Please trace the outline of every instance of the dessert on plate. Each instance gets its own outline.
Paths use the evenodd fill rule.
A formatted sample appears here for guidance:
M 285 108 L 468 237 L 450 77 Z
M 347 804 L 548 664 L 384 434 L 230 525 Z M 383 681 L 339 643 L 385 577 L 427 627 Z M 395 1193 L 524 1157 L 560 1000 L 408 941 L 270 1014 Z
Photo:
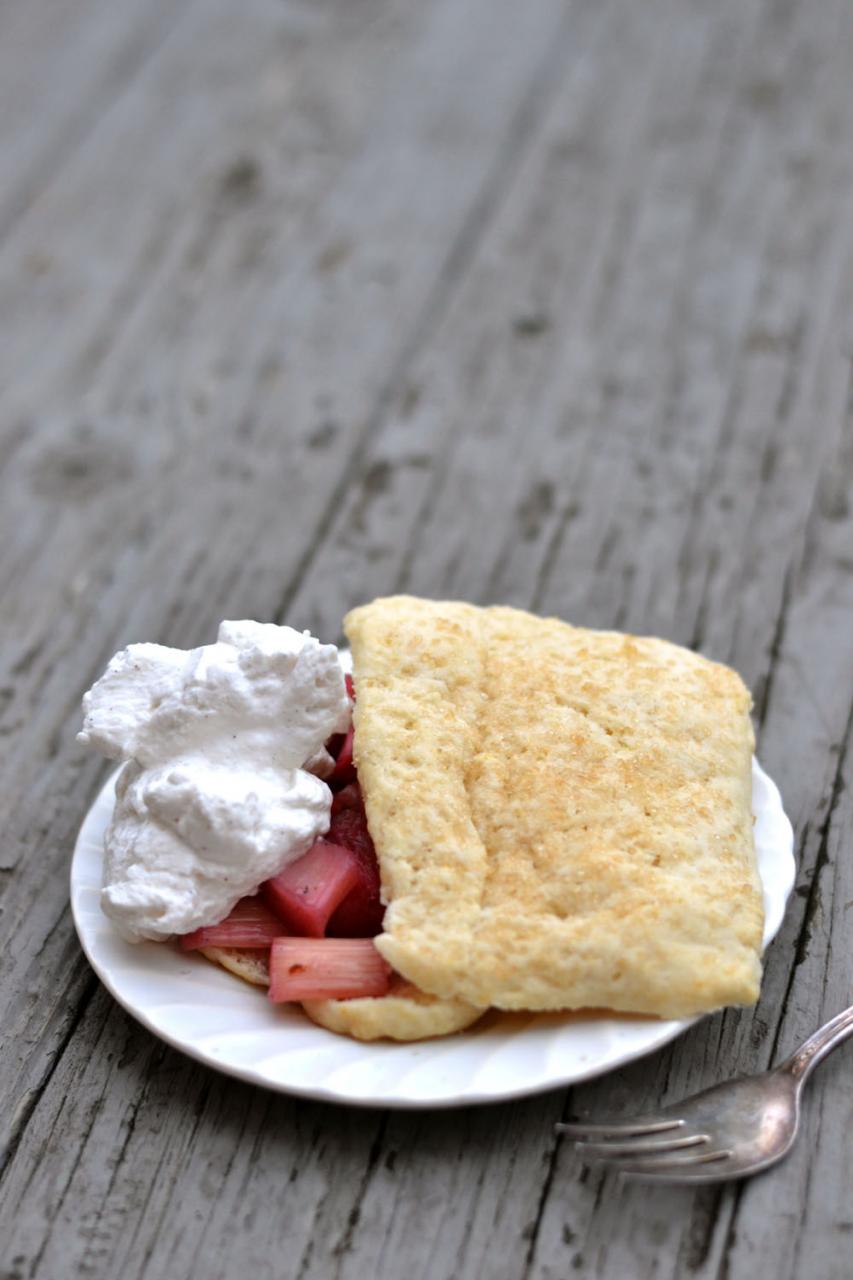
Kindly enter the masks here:
M 86 696 L 82 740 L 124 763 L 106 844 L 102 908 L 128 940 L 174 938 L 269 992 L 273 1001 L 299 1001 L 315 1022 L 358 1038 L 417 1039 L 461 1030 L 491 1008 L 517 1010 L 605 1009 L 678 1018 L 758 998 L 763 912 L 752 837 L 750 695 L 734 671 L 664 640 L 583 629 L 518 610 L 396 596 L 355 608 L 343 622 L 352 653 L 352 676 L 345 675 L 336 648 L 286 627 L 246 622 L 222 623 L 217 644 L 186 653 L 153 645 L 129 646 Z

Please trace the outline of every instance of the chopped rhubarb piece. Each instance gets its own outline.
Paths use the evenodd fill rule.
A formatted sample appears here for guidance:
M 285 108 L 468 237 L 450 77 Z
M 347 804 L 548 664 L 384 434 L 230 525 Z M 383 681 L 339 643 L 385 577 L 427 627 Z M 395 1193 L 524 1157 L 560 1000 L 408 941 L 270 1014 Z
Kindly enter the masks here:
M 352 701 L 356 700 L 353 677 L 350 673 L 345 673 L 345 682 L 347 693 Z
M 332 818 L 343 809 L 363 809 L 363 803 L 360 788 L 357 781 L 349 784 L 333 796 L 331 811 Z
M 291 932 L 303 936 L 323 938 L 329 917 L 360 880 L 358 858 L 349 848 L 319 839 L 306 854 L 288 866 L 277 876 L 262 885 L 261 890 L 267 903 Z
M 334 767 L 328 781 L 332 782 L 353 781 L 355 777 L 353 758 L 353 745 L 354 731 L 351 725 L 337 754 Z
M 276 940 L 271 950 L 269 998 L 275 1002 L 321 999 L 344 999 L 386 995 L 390 984 L 391 968 L 379 954 L 369 939 L 329 939 L 284 937 Z
M 259 896 L 251 896 L 240 900 L 225 919 L 218 924 L 202 927 L 180 938 L 181 949 L 188 951 L 214 946 L 259 949 L 271 946 L 273 939 L 284 934 L 285 929 L 281 921 Z
M 328 839 L 351 850 L 358 862 L 358 882 L 334 913 L 329 921 L 326 931 L 329 936 L 352 938 L 373 937 L 381 931 L 385 908 L 380 901 L 380 874 L 374 846 L 367 826 L 367 822 L 359 790 L 358 805 L 351 804 L 333 811 Z M 338 798 L 342 798 L 346 792 L 341 792 Z

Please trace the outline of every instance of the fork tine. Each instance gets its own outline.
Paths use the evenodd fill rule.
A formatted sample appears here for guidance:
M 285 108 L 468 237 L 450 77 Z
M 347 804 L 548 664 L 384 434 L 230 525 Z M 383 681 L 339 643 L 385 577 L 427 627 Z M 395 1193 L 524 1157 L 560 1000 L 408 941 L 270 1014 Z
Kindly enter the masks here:
M 607 1163 L 609 1167 L 626 1174 L 640 1176 L 675 1182 L 693 1179 L 699 1180 L 703 1174 L 716 1173 L 716 1170 L 706 1170 L 704 1166 L 719 1164 L 730 1159 L 734 1152 L 726 1149 L 681 1157 L 638 1159 L 624 1159 Z
M 636 1139 L 622 1141 L 578 1142 L 575 1147 L 582 1159 L 605 1160 L 628 1156 L 644 1157 L 656 1155 L 707 1144 L 711 1138 L 706 1134 L 696 1134 L 683 1137 L 672 1137 L 661 1140 L 644 1141 L 642 1136 Z
M 555 1127 L 558 1132 L 564 1133 L 575 1139 L 581 1139 L 586 1136 L 603 1139 L 614 1138 L 626 1138 L 660 1133 L 684 1127 L 685 1123 L 683 1119 L 670 1119 L 659 1121 L 647 1121 L 637 1120 L 600 1124 L 586 1123 L 581 1121 L 570 1123 L 558 1123 Z

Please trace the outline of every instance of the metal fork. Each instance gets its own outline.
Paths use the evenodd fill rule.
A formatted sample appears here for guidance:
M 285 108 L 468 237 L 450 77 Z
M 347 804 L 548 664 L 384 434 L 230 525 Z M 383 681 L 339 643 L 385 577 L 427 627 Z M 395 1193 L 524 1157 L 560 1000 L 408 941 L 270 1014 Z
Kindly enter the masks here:
M 765 1169 L 782 1159 L 791 1149 L 798 1134 L 802 1088 L 819 1062 L 853 1033 L 853 1005 L 814 1032 L 795 1053 L 772 1070 L 752 1076 L 738 1077 L 710 1088 L 654 1114 L 608 1123 L 579 1122 L 556 1125 L 557 1130 L 576 1140 L 576 1148 L 585 1162 L 598 1162 L 625 1174 L 660 1183 L 712 1183 L 749 1176 Z

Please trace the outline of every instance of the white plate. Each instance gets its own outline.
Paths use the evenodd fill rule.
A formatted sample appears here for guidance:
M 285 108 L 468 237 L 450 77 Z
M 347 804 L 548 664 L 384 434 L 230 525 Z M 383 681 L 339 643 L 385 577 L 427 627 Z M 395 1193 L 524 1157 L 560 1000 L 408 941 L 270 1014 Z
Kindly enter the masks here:
M 623 1016 L 489 1014 L 470 1030 L 447 1038 L 411 1044 L 363 1044 L 315 1026 L 299 1008 L 272 1005 L 261 990 L 249 986 L 203 958 L 162 943 L 126 944 L 99 909 L 104 833 L 112 813 L 115 776 L 103 788 L 82 825 L 75 848 L 71 872 L 71 904 L 78 935 L 91 964 L 110 992 L 136 1019 L 168 1043 L 203 1062 L 233 1076 L 283 1092 L 347 1104 L 402 1108 L 465 1105 L 518 1097 L 593 1077 L 659 1048 L 696 1021 L 663 1021 Z M 764 945 L 777 933 L 794 880 L 793 835 L 776 787 L 755 761 L 752 780 L 756 843 L 765 904 Z

